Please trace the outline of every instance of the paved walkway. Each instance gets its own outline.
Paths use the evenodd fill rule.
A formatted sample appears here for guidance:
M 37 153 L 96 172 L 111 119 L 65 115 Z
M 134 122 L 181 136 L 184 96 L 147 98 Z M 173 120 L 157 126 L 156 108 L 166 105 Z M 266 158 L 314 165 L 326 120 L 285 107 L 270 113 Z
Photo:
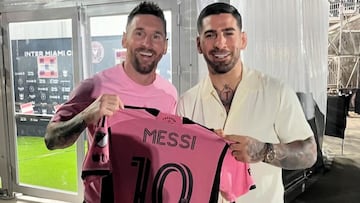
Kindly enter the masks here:
M 342 139 L 330 136 L 324 136 L 323 147 L 323 152 L 325 156 L 327 155 L 331 157 L 338 156 L 358 155 L 360 151 L 360 115 L 356 113 L 352 112 L 349 112 L 349 116 L 347 118 L 347 125 L 345 129 L 345 138 L 344 140 Z

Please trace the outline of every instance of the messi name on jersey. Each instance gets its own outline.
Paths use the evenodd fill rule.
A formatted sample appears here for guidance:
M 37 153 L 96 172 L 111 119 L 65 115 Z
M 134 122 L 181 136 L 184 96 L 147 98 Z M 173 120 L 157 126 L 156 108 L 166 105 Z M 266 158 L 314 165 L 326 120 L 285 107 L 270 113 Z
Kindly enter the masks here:
M 198 138 L 194 135 L 177 133 L 178 132 L 169 131 L 162 129 L 156 129 L 144 128 L 143 138 L 143 142 L 145 143 L 149 143 L 161 145 L 165 145 L 171 147 L 178 147 L 180 148 L 194 150 L 196 143 L 196 138 Z

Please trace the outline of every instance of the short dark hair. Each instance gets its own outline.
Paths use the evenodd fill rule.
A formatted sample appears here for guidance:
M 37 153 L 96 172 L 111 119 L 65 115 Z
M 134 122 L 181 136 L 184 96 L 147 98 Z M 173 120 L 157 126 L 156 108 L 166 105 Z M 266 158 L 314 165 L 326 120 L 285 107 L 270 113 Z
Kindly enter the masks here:
M 156 16 L 156 17 L 160 18 L 163 23 L 164 30 L 165 36 L 166 34 L 166 22 L 163 11 L 156 3 L 152 2 L 143 1 L 132 10 L 128 16 L 127 23 L 127 27 L 130 24 L 135 16 L 141 14 L 148 14 Z
M 240 14 L 237 9 L 233 6 L 229 4 L 220 2 L 216 3 L 210 4 L 203 9 L 202 10 L 198 16 L 197 25 L 198 32 L 200 33 L 202 29 L 202 22 L 204 18 L 210 15 L 218 14 L 227 13 L 231 14 L 236 20 L 239 28 L 241 31 L 242 27 L 242 19 Z

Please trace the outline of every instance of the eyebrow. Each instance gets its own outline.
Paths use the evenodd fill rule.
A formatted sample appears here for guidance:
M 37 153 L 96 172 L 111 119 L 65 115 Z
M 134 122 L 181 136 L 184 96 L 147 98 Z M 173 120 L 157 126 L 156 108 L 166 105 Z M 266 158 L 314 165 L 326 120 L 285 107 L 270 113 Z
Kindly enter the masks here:
M 226 31 L 236 31 L 236 29 L 231 27 L 232 28 L 226 28 L 222 30 L 223 32 Z
M 145 28 L 141 27 L 138 27 L 133 30 L 135 31 L 145 31 Z M 153 33 L 157 34 L 161 34 L 160 35 L 164 36 L 166 35 L 162 32 L 160 31 L 156 31 Z
M 145 29 L 141 27 L 137 27 L 133 30 L 136 31 L 144 31 Z
M 213 33 L 217 32 L 214 30 L 208 30 L 204 32 L 204 34 Z
M 221 30 L 221 32 L 236 31 L 236 29 L 231 27 L 230 28 L 226 28 Z M 204 32 L 204 34 L 211 33 L 216 33 L 216 30 L 212 29 L 210 30 L 208 30 Z

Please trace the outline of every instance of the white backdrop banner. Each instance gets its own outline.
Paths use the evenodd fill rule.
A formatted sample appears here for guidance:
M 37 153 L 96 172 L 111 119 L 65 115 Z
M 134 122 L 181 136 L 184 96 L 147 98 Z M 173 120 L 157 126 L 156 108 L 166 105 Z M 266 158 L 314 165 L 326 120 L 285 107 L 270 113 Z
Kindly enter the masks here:
M 327 0 L 297 0 L 293 1 L 283 0 L 274 0 L 270 1 L 256 0 L 234 0 L 229 2 L 238 8 L 243 18 L 243 29 L 248 35 L 248 45 L 243 54 L 244 62 L 247 66 L 256 69 L 283 80 L 290 84 L 296 92 L 300 93 L 311 94 L 323 114 L 326 115 L 327 87 L 327 76 L 328 68 L 327 64 L 328 56 L 328 36 L 329 4 Z

